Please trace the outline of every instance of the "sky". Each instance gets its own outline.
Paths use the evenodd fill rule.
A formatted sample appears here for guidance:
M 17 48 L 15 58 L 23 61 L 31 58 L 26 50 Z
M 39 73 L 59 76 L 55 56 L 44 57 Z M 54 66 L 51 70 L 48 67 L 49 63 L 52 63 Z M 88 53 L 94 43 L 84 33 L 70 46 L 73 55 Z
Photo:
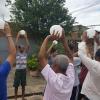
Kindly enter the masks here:
M 65 8 L 66 6 L 69 10 L 69 13 L 71 13 L 73 17 L 76 17 L 76 22 L 79 22 L 79 24 L 88 25 L 93 25 L 100 24 L 100 0 L 66 0 Z
M 91 25 L 95 25 L 100 24 L 100 0 L 66 0 L 65 7 L 68 8 L 69 12 L 69 14 L 70 14 L 74 17 L 76 17 L 76 20 L 74 21 L 78 22 L 78 23 L 86 26 Z M 5 6 L 5 1 L 7 0 L 0 0 L 0 17 L 4 18 L 2 17 L 4 17 L 5 20 L 9 20 L 10 19 L 9 15 L 10 17 L 10 11 L 9 13 L 10 9 L 6 7 Z M 15 0 L 11 0 L 13 1 Z

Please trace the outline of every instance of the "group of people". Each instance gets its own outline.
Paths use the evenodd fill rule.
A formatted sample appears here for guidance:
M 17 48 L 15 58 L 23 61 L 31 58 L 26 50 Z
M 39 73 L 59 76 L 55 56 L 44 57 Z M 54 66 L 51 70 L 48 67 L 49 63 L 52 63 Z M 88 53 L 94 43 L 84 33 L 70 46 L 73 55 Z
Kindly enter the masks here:
M 42 67 L 43 65 L 42 73 L 45 78 L 47 82 L 47 84 L 44 95 L 44 100 L 84 100 L 99 100 L 99 83 L 99 75 L 100 57 L 100 40 L 99 35 L 100 37 L 100 31 L 91 29 L 87 29 L 82 35 L 82 40 L 78 45 L 78 50 L 76 51 L 73 43 L 69 44 L 66 41 L 65 34 L 60 38 L 54 35 L 52 36 L 47 36 L 47 37 L 44 41 L 40 50 L 40 63 Z M 64 58 L 62 57 L 66 55 L 61 55 L 57 53 L 57 50 L 53 47 L 54 45 L 53 43 L 49 49 L 47 49 L 47 45 L 49 41 L 53 41 L 54 40 L 59 40 L 63 44 L 65 51 L 65 53 L 70 60 L 67 61 L 69 61 L 69 62 L 65 62 Z M 70 63 L 71 60 L 72 65 L 73 63 L 74 68 L 74 72 L 71 69 L 71 76 L 70 73 L 70 71 L 68 71 L 70 67 L 68 66 Z M 78 70 L 79 67 L 81 67 L 81 71 Z M 70 78 L 68 77 L 66 77 L 69 76 L 70 75 Z M 66 78 L 67 80 L 67 81 L 65 80 Z M 64 32 L 62 33 L 64 34 Z M 55 32 L 54 34 L 56 34 Z M 45 69 L 44 67 L 45 65 Z M 74 79 L 74 83 L 73 82 Z M 73 84 L 71 84 L 72 82 Z M 70 92 L 70 96 L 69 94 Z M 51 96 L 52 94 L 52 98 Z M 74 73 L 75 72 L 75 75 Z M 63 76 L 64 75 L 66 76 Z
M 99 100 L 100 98 L 100 71 L 100 47 L 99 49 L 100 43 L 99 37 L 100 33 L 96 30 L 93 30 L 89 29 L 84 32 L 82 36 L 82 41 L 79 43 L 77 51 L 74 51 L 74 47 L 73 44 L 69 44 L 67 41 L 64 30 L 62 31 L 62 35 L 61 37 L 57 36 L 55 32 L 58 32 L 54 30 L 54 34 L 50 35 L 47 36 L 44 40 L 41 46 L 38 56 L 40 66 L 39 68 L 43 76 L 47 83 L 46 86 L 44 93 L 43 100 Z M 27 58 L 27 54 L 29 50 L 29 42 L 26 34 L 23 35 L 25 38 L 27 46 L 19 45 L 18 46 L 18 41 L 21 35 L 19 34 L 17 35 L 16 42 L 16 47 L 13 41 L 10 27 L 8 23 L 5 23 L 5 27 L 4 28 L 1 32 L 5 33 L 6 37 L 7 37 L 9 49 L 9 53 L 7 58 L 4 62 L 0 64 L 0 100 L 7 100 L 7 78 L 10 71 L 16 59 L 16 69 L 14 81 L 15 93 L 15 99 L 17 100 L 17 94 L 19 85 L 23 86 L 22 87 L 22 100 L 25 100 L 24 95 L 25 95 L 26 75 Z M 55 48 L 53 48 L 54 44 L 48 49 L 48 43 L 56 40 L 62 43 L 65 53 L 63 54 L 59 54 Z M 81 67 L 81 72 L 79 73 L 78 74 L 77 69 L 80 65 Z

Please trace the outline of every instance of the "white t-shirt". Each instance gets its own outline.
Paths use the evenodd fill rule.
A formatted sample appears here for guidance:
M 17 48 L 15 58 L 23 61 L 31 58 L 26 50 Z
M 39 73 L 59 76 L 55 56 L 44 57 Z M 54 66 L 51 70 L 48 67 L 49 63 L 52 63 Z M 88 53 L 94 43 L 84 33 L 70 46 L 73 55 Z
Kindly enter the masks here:
M 41 72 L 47 82 L 47 85 L 45 91 L 43 100 L 70 100 L 70 98 L 71 96 L 74 83 L 75 77 L 74 67 L 73 64 L 70 63 L 66 72 L 66 76 L 60 73 L 55 73 L 52 69 L 48 63 L 43 70 L 41 71 L 43 72 Z

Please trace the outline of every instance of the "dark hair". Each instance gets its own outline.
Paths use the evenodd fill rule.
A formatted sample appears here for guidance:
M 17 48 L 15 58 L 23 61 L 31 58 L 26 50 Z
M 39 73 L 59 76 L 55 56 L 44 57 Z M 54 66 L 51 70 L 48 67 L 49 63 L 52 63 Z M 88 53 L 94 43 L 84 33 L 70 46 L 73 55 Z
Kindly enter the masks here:
M 50 52 L 51 54 L 55 52 L 56 52 L 57 49 L 54 47 L 53 47 Z
M 22 45 L 18 45 L 19 50 L 20 49 L 25 47 Z
M 95 57 L 100 57 L 100 49 L 98 49 L 95 54 Z
M 74 45 L 72 43 L 68 44 L 68 45 L 70 49 L 70 50 L 74 50 Z

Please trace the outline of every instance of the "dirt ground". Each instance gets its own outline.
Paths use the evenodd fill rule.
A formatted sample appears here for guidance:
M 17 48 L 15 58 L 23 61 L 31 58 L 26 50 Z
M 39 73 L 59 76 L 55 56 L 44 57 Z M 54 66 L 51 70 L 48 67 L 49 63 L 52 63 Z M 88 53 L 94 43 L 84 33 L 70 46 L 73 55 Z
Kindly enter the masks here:
M 40 76 L 38 77 L 34 77 L 30 76 L 29 72 L 27 72 L 27 81 L 26 92 L 25 90 L 26 94 L 33 94 L 34 92 L 35 95 L 24 97 L 28 100 L 42 100 L 43 96 L 40 94 L 37 95 L 38 94 L 36 94 L 35 93 L 43 92 L 44 91 L 45 83 L 44 79 Z M 7 86 L 8 84 L 8 97 L 14 96 L 14 90 L 13 85 L 14 77 L 15 69 L 11 69 L 13 70 L 11 71 L 9 76 L 8 79 L 7 84 L 8 82 Z M 19 87 L 18 95 L 21 95 L 21 87 Z M 7 100 L 14 100 L 14 98 L 10 99 Z M 18 98 L 18 100 L 23 100 L 20 98 Z

